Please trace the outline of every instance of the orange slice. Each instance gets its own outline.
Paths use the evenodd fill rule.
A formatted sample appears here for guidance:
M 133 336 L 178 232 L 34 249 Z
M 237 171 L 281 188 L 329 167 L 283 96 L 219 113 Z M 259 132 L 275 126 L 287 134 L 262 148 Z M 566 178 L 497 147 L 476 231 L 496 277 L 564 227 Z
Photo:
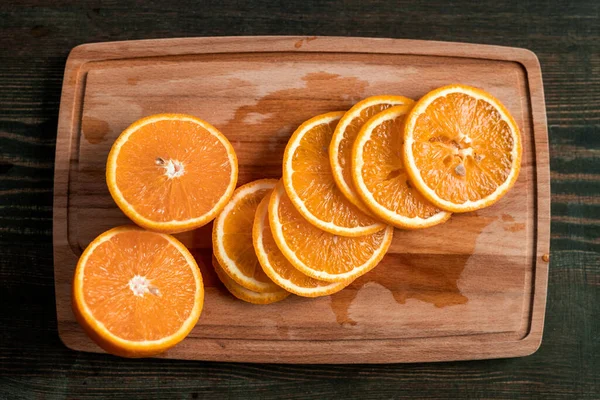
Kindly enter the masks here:
M 180 114 L 158 114 L 138 120 L 126 129 L 114 143 L 108 157 L 106 168 L 107 185 L 113 198 L 122 211 L 137 224 L 148 229 L 162 232 L 173 233 L 189 230 L 202 226 L 211 221 L 226 204 L 234 190 L 237 181 L 238 167 L 236 155 L 229 141 L 215 128 L 206 122 L 192 116 Z
M 263 271 L 254 250 L 252 239 L 252 229 L 256 210 L 263 197 L 273 189 L 278 180 L 262 179 L 247 184 L 236 189 L 230 201 L 214 222 L 212 235 L 213 251 L 223 270 L 237 283 L 247 289 L 257 292 L 277 292 L 281 290 Z
M 399 228 L 410 229 L 423 228 L 442 223 L 449 219 L 452 214 L 441 210 L 433 205 L 422 196 L 409 182 L 402 159 L 403 147 L 403 130 L 404 118 L 412 106 L 395 106 L 379 113 L 364 124 L 355 141 L 352 154 L 352 177 L 358 193 L 363 201 L 374 214 L 389 224 Z
M 92 339 L 107 352 L 124 357 L 145 357 L 155 355 L 170 348 L 185 338 L 195 325 L 203 308 L 204 288 L 200 271 L 190 252 L 176 239 L 169 235 L 152 232 L 131 226 L 123 226 L 106 231 L 91 242 L 80 258 L 76 268 L 73 284 L 73 310 L 77 320 Z
M 349 110 L 344 115 L 340 120 L 333 134 L 329 148 L 329 154 L 330 162 L 334 179 L 338 187 L 347 199 L 363 211 L 367 213 L 371 212 L 369 208 L 365 206 L 354 185 L 352 178 L 352 151 L 355 140 L 361 128 L 365 122 L 378 113 L 393 106 L 402 105 L 412 105 L 414 101 L 403 96 L 380 95 L 369 97 L 357 103 Z
M 219 279 L 230 293 L 237 298 L 244 301 L 255 304 L 269 304 L 280 301 L 288 297 L 291 294 L 282 289 L 276 292 L 264 293 L 256 292 L 245 288 L 232 279 L 223 269 L 220 265 L 217 259 L 213 255 L 212 264 Z
M 521 138 L 518 126 L 506 108 L 490 94 L 479 89 L 463 85 L 450 85 L 432 91 L 419 100 L 406 118 L 405 129 L 404 161 L 412 183 L 431 202 L 442 209 L 453 212 L 466 212 L 487 207 L 502 198 L 515 183 L 520 172 L 522 148 Z
M 332 112 L 317 116 L 303 123 L 293 134 L 286 147 L 283 162 L 283 180 L 286 192 L 299 213 L 311 223 L 317 227 L 332 234 L 351 237 L 367 235 L 384 229 L 385 225 L 367 215 L 349 201 L 338 188 L 333 177 L 329 160 L 328 150 L 334 130 L 344 112 Z
M 272 235 L 268 217 L 268 212 L 269 198 L 265 197 L 261 202 L 256 212 L 253 230 L 253 241 L 255 250 L 261 265 L 265 273 L 277 284 L 287 291 L 300 296 L 309 297 L 314 297 L 323 296 L 335 293 L 347 286 L 351 282 L 328 282 L 315 279 L 302 273 L 293 266 L 285 257 L 278 247 Z
M 301 272 L 316 279 L 332 282 L 347 282 L 364 274 L 376 266 L 385 254 L 391 242 L 393 234 L 393 227 L 389 226 L 382 230 L 369 235 L 358 237 L 345 237 L 332 234 L 319 229 L 310 223 L 297 211 L 280 183 L 276 187 L 271 196 L 269 206 L 269 221 L 274 240 L 281 251 L 291 264 Z

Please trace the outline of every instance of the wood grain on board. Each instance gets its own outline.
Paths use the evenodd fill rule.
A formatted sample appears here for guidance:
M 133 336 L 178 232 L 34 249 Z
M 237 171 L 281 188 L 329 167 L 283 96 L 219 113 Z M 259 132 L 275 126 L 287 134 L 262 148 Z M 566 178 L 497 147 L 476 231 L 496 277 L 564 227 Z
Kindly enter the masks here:
M 547 133 L 541 72 L 536 57 L 526 50 L 491 46 L 404 40 L 312 37 L 236 37 L 137 41 L 84 45 L 73 49 L 67 63 L 60 109 L 55 172 L 54 219 L 55 282 L 59 333 L 65 345 L 77 350 L 100 351 L 75 323 L 70 307 L 70 283 L 78 255 L 94 237 L 108 228 L 129 222 L 112 201 L 104 180 L 105 160 L 113 141 L 130 123 L 146 115 L 163 112 L 185 112 L 207 120 L 221 130 L 234 145 L 240 164 L 239 184 L 266 177 L 280 178 L 283 149 L 293 130 L 306 119 L 323 112 L 346 109 L 365 96 L 394 93 L 416 99 L 435 87 L 457 82 L 483 88 L 504 102 L 522 130 L 524 148 L 522 172 L 514 188 L 499 203 L 485 210 L 455 216 L 444 225 L 419 231 L 396 231 L 390 251 L 378 267 L 341 292 L 329 297 L 306 299 L 293 296 L 280 303 L 260 307 L 233 299 L 219 284 L 210 267 L 210 226 L 178 235 L 201 263 L 206 285 L 205 308 L 197 326 L 186 340 L 162 356 L 167 358 L 264 362 L 329 363 L 434 361 L 522 356 L 535 352 L 541 340 L 545 307 L 548 265 L 541 257 L 549 252 L 549 174 Z

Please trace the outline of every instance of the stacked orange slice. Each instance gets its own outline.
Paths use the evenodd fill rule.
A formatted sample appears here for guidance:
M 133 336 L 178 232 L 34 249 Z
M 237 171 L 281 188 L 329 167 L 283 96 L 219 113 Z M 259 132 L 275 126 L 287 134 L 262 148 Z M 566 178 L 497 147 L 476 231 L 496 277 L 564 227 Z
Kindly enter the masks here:
M 290 263 L 297 269 L 306 275 L 321 280 L 331 282 L 346 282 L 354 279 L 375 267 L 385 254 L 391 242 L 393 234 L 393 228 L 389 227 L 371 234 L 358 237 L 347 237 L 336 235 L 320 229 L 309 222 L 293 205 L 283 186 L 279 183 L 271 196 L 269 206 L 269 221 L 273 237 L 278 247 Z
M 257 292 L 246 288 L 235 281 L 226 273 L 217 260 L 213 255 L 212 264 L 219 279 L 230 293 L 235 297 L 246 302 L 256 304 L 269 304 L 280 301 L 288 297 L 290 293 L 282 290 L 279 290 L 271 292 Z
M 440 208 L 452 212 L 464 212 L 476 210 L 492 205 L 505 195 L 515 183 L 520 172 L 522 148 L 520 131 L 515 121 L 502 103 L 490 94 L 479 89 L 463 85 L 449 85 L 432 91 L 419 100 L 406 118 L 404 130 L 404 157 L 406 169 L 411 181 L 423 196 Z
M 283 160 L 283 180 L 286 192 L 295 207 L 302 216 L 315 226 L 334 235 L 349 236 L 361 236 L 370 234 L 383 229 L 385 225 L 365 213 L 344 196 L 342 192 L 336 185 L 329 159 L 328 150 L 336 127 L 345 112 L 332 112 L 313 117 L 301 125 L 294 133 L 287 144 Z
M 256 210 L 261 201 L 273 188 L 278 181 L 270 179 L 262 179 L 247 184 L 236 189 L 230 201 L 216 219 L 213 226 L 213 251 L 217 263 L 213 263 L 217 273 L 228 290 L 237 297 L 250 302 L 266 304 L 287 298 L 287 292 L 274 283 L 262 269 L 253 245 L 252 233 Z M 261 297 L 262 292 L 270 295 Z M 257 295 L 251 295 L 247 292 L 252 292 Z
M 314 297 L 323 296 L 335 293 L 345 288 L 350 281 L 334 282 L 329 282 L 313 278 L 303 273 L 298 269 L 289 261 L 278 247 L 271 230 L 268 213 L 270 196 L 263 198 L 256 212 L 253 229 L 253 244 L 260 263 L 265 273 L 278 285 L 290 292 L 300 296 L 309 297 Z
M 357 103 L 346 112 L 340 120 L 335 129 L 329 148 L 329 156 L 334 179 L 339 189 L 349 201 L 368 214 L 371 211 L 364 203 L 355 187 L 352 177 L 353 155 L 353 146 L 358 135 L 361 129 L 368 120 L 377 114 L 391 107 L 404 105 L 411 106 L 415 101 L 403 96 L 381 95 L 383 96 L 371 96 Z
M 410 110 L 411 106 L 395 106 L 379 113 L 362 126 L 353 146 L 351 171 L 354 184 L 358 194 L 373 214 L 389 224 L 399 228 L 409 229 L 424 228 L 445 222 L 452 215 L 436 207 L 423 197 L 416 188 L 411 185 L 402 159 L 403 151 L 403 126 L 406 115 Z

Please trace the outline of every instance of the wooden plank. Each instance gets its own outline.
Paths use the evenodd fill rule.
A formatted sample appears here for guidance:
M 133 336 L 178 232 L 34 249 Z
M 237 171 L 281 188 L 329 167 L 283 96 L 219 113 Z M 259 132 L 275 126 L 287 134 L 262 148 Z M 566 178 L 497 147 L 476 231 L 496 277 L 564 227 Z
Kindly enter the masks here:
M 70 309 L 70 282 L 78 255 L 94 236 L 108 228 L 127 221 L 111 200 L 103 179 L 104 162 L 113 140 L 133 119 L 159 112 L 186 112 L 208 120 L 224 132 L 235 147 L 240 163 L 240 184 L 262 177 L 279 177 L 281 155 L 289 135 L 299 123 L 320 112 L 349 108 L 355 101 L 372 94 L 400 94 L 415 98 L 440 85 L 457 82 L 481 87 L 498 97 L 512 113 L 523 132 L 524 152 L 523 170 L 515 187 L 498 205 L 475 213 L 456 216 L 446 225 L 417 232 L 396 232 L 394 242 L 382 265 L 337 295 L 314 300 L 294 298 L 266 307 L 252 306 L 230 299 L 213 279 L 207 279 L 207 303 L 199 323 L 186 341 L 162 356 L 170 358 L 270 362 L 304 362 L 317 363 L 433 361 L 520 356 L 534 352 L 541 341 L 546 296 L 547 264 L 541 256 L 549 252 L 549 180 L 546 120 L 540 67 L 534 54 L 522 49 L 464 44 L 384 39 L 273 37 L 156 40 L 83 45 L 72 50 L 65 73 L 57 143 L 55 188 L 54 231 L 56 297 L 60 336 L 67 346 L 80 350 L 98 351 L 74 322 Z M 196 256 L 209 265 L 209 226 L 181 236 Z M 210 268 L 202 267 L 204 276 L 211 276 Z

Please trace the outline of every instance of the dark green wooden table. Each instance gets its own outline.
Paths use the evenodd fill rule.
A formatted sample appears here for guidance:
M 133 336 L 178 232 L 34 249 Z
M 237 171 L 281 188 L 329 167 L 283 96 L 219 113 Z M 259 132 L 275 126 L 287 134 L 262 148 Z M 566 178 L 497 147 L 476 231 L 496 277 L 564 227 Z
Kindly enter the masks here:
M 467 1 L 394 2 L 350 0 L 342 1 L 155 1 L 130 0 L 80 1 L 3 0 L 0 9 L 0 399 L 63 398 L 262 398 L 474 398 L 600 398 L 600 296 L 600 3 L 596 0 L 570 1 L 509 1 L 485 0 L 474 6 Z M 264 365 L 121 359 L 106 355 L 78 353 L 66 349 L 58 339 L 55 314 L 52 245 L 52 212 L 53 168 L 57 119 L 64 64 L 70 48 L 85 42 L 194 36 L 251 35 L 290 35 L 294 34 L 387 37 L 470 42 L 531 48 L 539 57 L 543 72 L 550 138 L 552 189 L 551 262 L 545 332 L 541 350 L 527 358 L 438 364 L 318 366 Z

